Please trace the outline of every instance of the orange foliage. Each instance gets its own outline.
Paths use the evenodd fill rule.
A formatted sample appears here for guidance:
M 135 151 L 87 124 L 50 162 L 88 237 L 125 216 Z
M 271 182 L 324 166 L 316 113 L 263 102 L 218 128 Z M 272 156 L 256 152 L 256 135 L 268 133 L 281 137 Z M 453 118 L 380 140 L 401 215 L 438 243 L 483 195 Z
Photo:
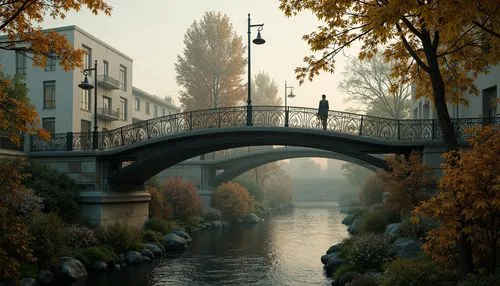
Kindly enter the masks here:
M 230 182 L 220 184 L 217 188 L 214 195 L 214 207 L 220 210 L 226 218 L 234 219 L 246 214 L 253 210 L 254 204 L 254 199 L 245 188 L 240 185 L 236 183 Z
M 485 126 L 476 136 L 469 140 L 470 149 L 461 150 L 444 154 L 443 175 L 439 183 L 439 191 L 437 195 L 428 200 L 421 203 L 414 211 L 414 220 L 418 220 L 418 216 L 422 215 L 437 219 L 442 223 L 439 227 L 429 233 L 424 248 L 432 254 L 433 258 L 443 262 L 454 263 L 454 257 L 449 255 L 455 251 L 459 237 L 463 235 L 472 243 L 475 262 L 480 262 L 489 266 L 489 271 L 494 273 L 500 237 L 500 131 Z
M 390 157 L 386 158 L 389 167 L 389 171 L 381 170 L 377 171 L 377 176 L 382 185 L 383 190 L 388 192 L 387 203 L 394 208 L 403 212 L 403 214 L 407 214 L 413 210 L 413 208 L 417 206 L 419 202 L 430 197 L 431 193 L 431 188 L 435 185 L 434 175 L 431 169 L 427 166 L 421 163 L 420 153 L 412 152 L 407 160 L 403 157 Z
M 166 208 L 165 207 L 164 199 L 161 193 L 160 189 L 155 186 L 146 186 L 146 190 L 150 193 L 151 197 L 151 201 L 149 203 L 149 218 L 168 219 L 169 215 Z
M 169 216 L 171 215 L 173 219 L 186 219 L 195 216 L 201 215 L 202 211 L 202 205 L 200 197 L 199 197 L 197 188 L 189 181 L 181 177 L 170 177 L 164 184 L 164 191 L 163 195 L 165 210 Z
M 56 19 L 63 19 L 69 11 L 78 11 L 83 7 L 87 7 L 93 14 L 104 13 L 109 16 L 112 8 L 103 0 L 59 0 L 37 1 L 13 0 L 0 4 L 0 17 L 1 21 L 0 32 L 8 37 L 0 43 L 0 49 L 21 51 L 31 54 L 34 66 L 44 67 L 48 57 L 55 57 L 63 68 L 68 71 L 78 67 L 82 67 L 83 61 L 83 51 L 74 49 L 66 37 L 53 31 L 43 32 L 40 26 L 47 16 Z M 9 132 L 9 136 L 14 143 L 19 143 L 19 132 L 27 132 L 36 133 L 43 138 L 48 139 L 50 135 L 44 130 L 39 128 L 39 119 L 35 109 L 27 100 L 20 99 L 9 92 L 16 84 L 2 76 L 0 80 L 0 130 Z
M 3 158 L 0 164 L 0 203 L 0 280 L 5 279 L 16 279 L 19 275 L 18 269 L 21 263 L 34 262 L 33 252 L 29 245 L 32 238 L 28 232 L 26 223 L 29 219 L 22 216 L 20 209 L 29 191 L 21 183 L 25 175 L 21 174 L 20 169 L 20 164 L 18 160 L 10 160 Z

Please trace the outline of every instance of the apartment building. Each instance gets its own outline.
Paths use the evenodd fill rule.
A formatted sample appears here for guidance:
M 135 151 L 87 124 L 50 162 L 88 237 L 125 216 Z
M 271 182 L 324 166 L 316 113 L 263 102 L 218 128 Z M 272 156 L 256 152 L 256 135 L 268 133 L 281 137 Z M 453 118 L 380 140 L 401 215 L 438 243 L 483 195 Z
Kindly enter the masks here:
M 478 96 L 471 94 L 466 95 L 469 105 L 467 106 L 463 104 L 448 104 L 448 110 L 452 118 L 492 117 L 500 115 L 500 107 L 495 104 L 500 97 L 498 93 L 500 88 L 500 65 L 491 66 L 488 73 L 479 75 L 475 82 L 475 84 L 479 92 Z M 433 104 L 428 98 L 421 98 L 416 101 L 413 97 L 412 112 L 412 118 L 417 119 L 437 119 L 437 114 L 433 106 Z
M 178 113 L 180 112 L 180 108 L 176 106 L 172 103 L 172 98 L 167 96 L 163 99 L 155 95 L 150 94 L 138 88 L 133 87 L 132 91 L 134 99 L 134 105 L 132 113 L 132 121 L 133 123 L 157 117 L 162 116 Z
M 170 102 L 164 101 L 132 86 L 133 76 L 133 59 L 87 32 L 76 26 L 68 26 L 51 29 L 65 36 L 75 48 L 81 48 L 84 52 L 84 68 L 94 68 L 94 61 L 97 61 L 97 88 L 97 99 L 94 103 L 94 89 L 84 90 L 78 86 L 86 77 L 80 68 L 67 72 L 62 69 L 55 60 L 49 58 L 45 68 L 34 68 L 29 55 L 18 52 L 0 50 L 0 66 L 4 73 L 12 75 L 18 73 L 24 74 L 31 101 L 35 106 L 40 117 L 42 126 L 52 133 L 71 132 L 88 132 L 93 130 L 94 123 L 94 104 L 97 104 L 97 122 L 98 130 L 109 130 L 133 123 L 133 116 L 139 120 L 151 118 L 156 114 L 161 115 L 164 108 L 166 114 L 180 111 Z M 149 102 L 153 106 L 150 114 L 139 115 L 132 106 L 134 102 L 134 90 L 138 90 L 139 101 Z M 90 71 L 87 76 L 90 84 L 95 85 L 94 71 Z M 159 109 L 159 113 L 154 113 L 154 106 Z

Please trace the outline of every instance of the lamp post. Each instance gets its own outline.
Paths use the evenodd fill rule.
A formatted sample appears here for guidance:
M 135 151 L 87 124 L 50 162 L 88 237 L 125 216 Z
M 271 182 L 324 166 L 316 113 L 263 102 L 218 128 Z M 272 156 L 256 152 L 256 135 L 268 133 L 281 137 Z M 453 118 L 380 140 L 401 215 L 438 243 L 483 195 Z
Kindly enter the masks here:
M 94 150 L 98 149 L 98 136 L 97 115 L 97 60 L 95 60 L 94 64 L 94 68 L 88 68 L 83 70 L 83 71 L 85 75 L 84 81 L 79 84 L 78 86 L 84 90 L 89 90 L 94 89 L 94 121 L 92 145 L 92 149 Z M 94 71 L 94 85 L 93 85 L 88 82 L 87 73 L 90 71 Z
M 252 116 L 251 93 L 251 55 L 250 51 L 251 47 L 250 39 L 251 35 L 251 28 L 254 27 L 258 27 L 258 32 L 257 36 L 253 41 L 254 44 L 260 45 L 265 43 L 265 41 L 261 36 L 260 32 L 263 28 L 264 24 L 255 24 L 253 25 L 251 24 L 250 13 L 248 15 L 248 84 L 247 91 L 248 95 L 247 100 L 247 126 L 251 126 L 253 125 L 252 120 Z
M 287 99 L 288 97 L 293 98 L 296 96 L 293 93 L 293 86 L 287 86 L 286 80 L 285 83 L 285 127 L 288 127 L 289 125 L 289 112 L 287 104 Z M 289 89 L 291 90 L 289 95 L 287 95 L 287 90 Z

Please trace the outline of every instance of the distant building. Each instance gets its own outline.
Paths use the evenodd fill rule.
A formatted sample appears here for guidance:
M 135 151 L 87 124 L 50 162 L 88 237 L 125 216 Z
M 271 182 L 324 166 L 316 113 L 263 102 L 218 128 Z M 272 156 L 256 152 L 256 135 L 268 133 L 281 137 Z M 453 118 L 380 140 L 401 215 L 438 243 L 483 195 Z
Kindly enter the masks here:
M 132 121 L 133 123 L 157 117 L 162 116 L 178 113 L 180 112 L 180 108 L 176 106 L 172 103 L 172 98 L 168 97 L 168 96 L 163 99 L 139 89 L 140 88 L 133 87 L 134 107 L 132 113 Z
M 448 109 L 449 113 L 452 118 L 490 117 L 492 117 L 499 114 L 500 109 L 495 103 L 500 98 L 498 94 L 500 85 L 500 65 L 497 65 L 490 68 L 488 73 L 479 75 L 475 82 L 475 84 L 479 92 L 479 97 L 471 94 L 466 95 L 466 99 L 470 102 L 468 106 L 461 104 L 449 104 Z M 412 118 L 417 119 L 437 119 L 437 114 L 433 106 L 433 103 L 427 98 L 421 98 L 417 100 L 413 97 L 412 112 Z
M 132 105 L 135 101 L 134 92 L 137 88 L 132 87 L 133 59 L 76 26 L 69 26 L 50 29 L 64 35 L 75 48 L 81 48 L 84 52 L 84 68 L 93 68 L 95 59 L 98 65 L 97 76 L 97 103 L 94 102 L 94 90 L 85 91 L 78 87 L 85 77 L 79 68 L 68 72 L 63 70 L 54 59 L 48 59 L 46 68 L 34 68 L 28 53 L 0 50 L 0 65 L 4 73 L 12 75 L 18 73 L 25 74 L 26 84 L 29 91 L 29 98 L 34 105 L 40 117 L 42 126 L 52 133 L 69 132 L 88 132 L 93 130 L 94 120 L 94 104 L 97 104 L 97 123 L 99 130 L 108 130 L 131 124 L 137 113 Z M 163 106 L 157 108 L 170 108 L 171 111 L 178 110 L 173 104 L 165 102 Z M 90 84 L 94 85 L 94 72 L 90 71 L 88 78 Z M 153 117 L 154 112 L 151 117 L 136 117 L 145 119 Z M 141 95 L 146 93 L 141 91 Z

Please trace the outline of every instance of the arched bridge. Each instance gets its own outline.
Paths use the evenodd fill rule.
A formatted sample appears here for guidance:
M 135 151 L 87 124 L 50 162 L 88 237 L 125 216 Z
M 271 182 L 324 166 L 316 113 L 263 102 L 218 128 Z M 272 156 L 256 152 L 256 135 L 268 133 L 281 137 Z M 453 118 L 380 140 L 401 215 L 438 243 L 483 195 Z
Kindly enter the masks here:
M 299 107 L 254 106 L 251 115 L 253 124 L 249 126 L 247 120 L 247 106 L 220 108 L 181 113 L 160 117 L 112 130 L 92 133 L 73 133 L 55 134 L 50 142 L 44 141 L 33 137 L 31 141 L 31 152 L 52 151 L 73 151 L 93 152 L 105 161 L 107 166 L 107 182 L 113 185 L 140 185 L 158 172 L 189 158 L 218 150 L 246 146 L 271 145 L 285 145 L 315 148 L 338 153 L 361 161 L 368 164 L 377 166 L 380 160 L 369 155 L 380 153 L 408 153 L 412 150 L 421 149 L 427 145 L 441 145 L 441 132 L 437 120 L 396 120 L 335 111 L 329 111 L 327 131 L 320 130 L 316 109 Z M 454 120 L 457 133 L 461 139 L 468 137 L 467 128 L 481 125 L 485 122 L 485 118 L 472 118 Z M 499 125 L 499 117 L 487 121 Z M 127 161 L 133 163 L 123 167 L 122 163 Z

